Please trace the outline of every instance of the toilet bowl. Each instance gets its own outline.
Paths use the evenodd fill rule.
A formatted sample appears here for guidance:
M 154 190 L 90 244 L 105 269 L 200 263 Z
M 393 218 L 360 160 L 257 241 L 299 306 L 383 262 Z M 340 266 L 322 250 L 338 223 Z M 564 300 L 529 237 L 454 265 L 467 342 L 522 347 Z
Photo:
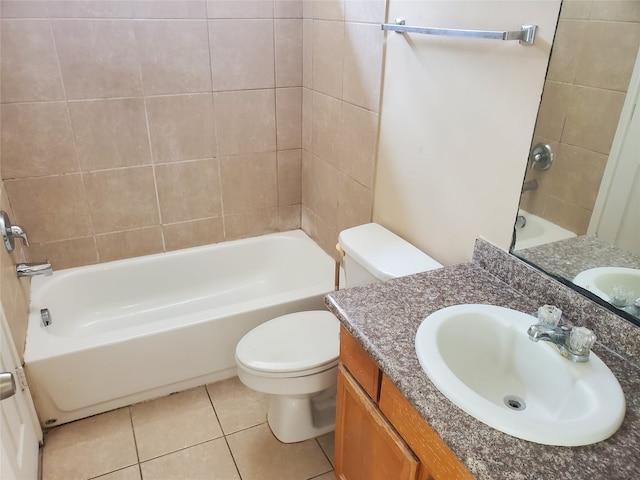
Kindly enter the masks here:
M 267 419 L 276 438 L 285 443 L 299 442 L 334 430 L 335 416 L 335 394 L 339 348 L 339 323 L 336 317 L 328 311 L 308 311 L 285 315 L 266 322 L 253 329 L 242 338 L 235 349 L 239 380 L 249 388 L 271 395 Z
M 281 316 L 263 323 L 245 335 L 236 346 L 237 377 L 249 388 L 271 395 L 267 418 L 269 426 L 276 437 L 284 443 L 298 442 L 330 432 L 335 428 L 335 401 L 339 347 L 339 323 L 336 317 L 328 311 L 308 311 Z M 372 223 L 341 231 L 338 242 L 344 251 L 344 265 L 347 287 L 362 285 L 438 268 L 442 265 L 401 238 L 378 224 Z

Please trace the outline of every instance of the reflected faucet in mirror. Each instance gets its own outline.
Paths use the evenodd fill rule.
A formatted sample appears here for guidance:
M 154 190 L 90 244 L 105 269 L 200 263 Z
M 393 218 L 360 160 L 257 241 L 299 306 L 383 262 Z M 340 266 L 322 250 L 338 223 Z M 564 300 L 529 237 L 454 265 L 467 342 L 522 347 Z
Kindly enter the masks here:
M 550 145 L 539 143 L 532 148 L 529 158 L 529 163 L 531 170 L 547 170 L 550 168 L 554 158 L 554 154 Z M 537 178 L 523 182 L 522 193 L 538 189 L 539 185 Z
M 523 193 L 529 191 L 535 190 L 537 189 L 539 185 L 537 179 L 532 179 L 534 180 L 530 180 L 523 183 L 522 191 Z

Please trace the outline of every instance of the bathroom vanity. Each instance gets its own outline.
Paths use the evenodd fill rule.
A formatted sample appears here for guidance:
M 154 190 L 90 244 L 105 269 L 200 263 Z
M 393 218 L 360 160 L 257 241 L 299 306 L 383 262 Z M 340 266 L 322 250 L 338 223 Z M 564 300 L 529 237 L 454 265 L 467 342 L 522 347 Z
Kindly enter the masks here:
M 347 480 L 370 479 L 532 479 L 555 478 L 578 479 L 640 479 L 640 329 L 499 249 L 479 239 L 471 262 L 362 287 L 333 292 L 325 298 L 326 304 L 342 323 L 336 430 L 335 470 L 338 478 Z M 615 375 L 624 393 L 627 405 L 626 416 L 619 430 L 605 441 L 578 447 L 557 447 L 525 441 L 495 430 L 459 409 L 438 390 L 420 367 L 414 348 L 415 335 L 420 323 L 430 314 L 447 306 L 476 303 L 497 305 L 533 314 L 541 304 L 556 304 L 571 322 L 593 329 L 599 338 L 593 349 Z
M 387 377 L 344 327 L 340 329 L 340 363 L 338 377 L 338 406 L 336 420 L 335 472 L 338 478 L 350 480 L 361 478 L 371 479 L 424 480 L 440 478 L 455 479 L 472 479 L 472 476 Z

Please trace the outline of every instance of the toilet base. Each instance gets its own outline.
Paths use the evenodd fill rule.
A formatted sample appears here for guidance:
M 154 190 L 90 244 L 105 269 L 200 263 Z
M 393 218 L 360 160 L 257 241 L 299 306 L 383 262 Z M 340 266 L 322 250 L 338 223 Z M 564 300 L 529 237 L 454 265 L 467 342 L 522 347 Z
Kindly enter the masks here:
M 335 386 L 314 395 L 293 395 L 289 396 L 277 395 L 271 396 L 267 417 L 268 423 L 273 433 L 280 442 L 287 443 L 300 442 L 335 430 L 336 390 Z

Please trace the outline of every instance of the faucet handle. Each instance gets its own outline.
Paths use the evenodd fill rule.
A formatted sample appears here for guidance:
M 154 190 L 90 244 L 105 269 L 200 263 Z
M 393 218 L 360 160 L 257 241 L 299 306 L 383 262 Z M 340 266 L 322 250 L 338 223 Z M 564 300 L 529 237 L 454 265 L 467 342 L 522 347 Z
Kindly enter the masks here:
M 582 356 L 588 356 L 591 349 L 597 338 L 593 331 L 584 327 L 573 327 L 570 332 L 567 346 L 571 353 Z
M 551 305 L 546 305 L 539 307 L 537 314 L 538 319 L 540 324 L 548 326 L 557 326 L 560 320 L 562 314 L 562 310 L 555 306 Z
M 20 226 L 12 225 L 6 212 L 0 210 L 0 232 L 6 248 L 9 253 L 13 252 L 15 242 L 14 237 L 20 238 L 25 246 L 29 245 L 26 234 Z
M 29 246 L 29 244 L 28 239 L 26 234 L 21 227 L 16 225 L 12 225 L 9 230 L 10 230 L 9 236 L 10 235 L 21 239 L 24 246 Z

